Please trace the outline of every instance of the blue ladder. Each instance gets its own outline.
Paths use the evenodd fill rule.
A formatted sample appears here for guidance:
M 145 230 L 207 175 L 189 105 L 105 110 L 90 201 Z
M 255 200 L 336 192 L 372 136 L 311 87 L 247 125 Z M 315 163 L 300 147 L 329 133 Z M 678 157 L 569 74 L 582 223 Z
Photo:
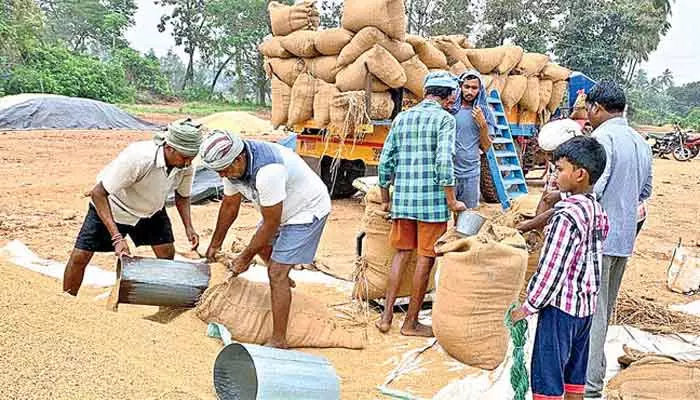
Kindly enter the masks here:
M 498 92 L 494 89 L 487 98 L 487 102 L 493 113 L 496 121 L 495 135 L 492 139 L 492 145 L 486 153 L 489 169 L 498 199 L 504 210 L 510 208 L 511 200 L 524 195 L 528 193 L 527 185 L 518 154 L 504 108 Z

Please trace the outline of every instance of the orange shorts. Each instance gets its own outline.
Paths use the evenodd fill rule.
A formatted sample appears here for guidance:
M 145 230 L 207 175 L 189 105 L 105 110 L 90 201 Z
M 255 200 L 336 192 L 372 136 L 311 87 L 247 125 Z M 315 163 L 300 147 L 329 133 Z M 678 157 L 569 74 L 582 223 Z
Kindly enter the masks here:
M 418 256 L 431 257 L 437 257 L 433 247 L 437 241 L 447 230 L 447 222 L 431 223 L 405 219 L 393 219 L 390 235 L 390 242 L 391 246 L 399 250 L 417 250 Z

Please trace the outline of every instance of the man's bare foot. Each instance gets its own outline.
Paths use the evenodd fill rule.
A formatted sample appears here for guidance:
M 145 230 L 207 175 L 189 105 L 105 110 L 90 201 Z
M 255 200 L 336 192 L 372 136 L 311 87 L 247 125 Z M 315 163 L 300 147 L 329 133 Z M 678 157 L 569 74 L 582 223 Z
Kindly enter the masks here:
M 386 321 L 382 318 L 378 320 L 377 320 L 375 324 L 375 325 L 378 329 L 380 332 L 385 334 L 390 331 L 392 325 L 391 321 Z
M 281 349 L 288 349 L 289 347 L 286 341 L 287 340 L 278 340 L 271 338 L 264 344 L 265 347 L 269 347 Z
M 432 327 L 418 323 L 416 323 L 415 326 L 411 327 L 405 325 L 401 329 L 401 334 L 405 336 L 431 337 L 435 337 L 433 332 Z

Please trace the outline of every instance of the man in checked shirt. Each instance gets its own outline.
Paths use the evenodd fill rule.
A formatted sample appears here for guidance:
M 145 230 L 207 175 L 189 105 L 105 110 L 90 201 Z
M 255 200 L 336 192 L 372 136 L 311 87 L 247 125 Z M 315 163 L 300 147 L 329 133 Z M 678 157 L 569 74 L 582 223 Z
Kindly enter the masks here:
M 593 138 L 577 136 L 560 145 L 554 152 L 558 174 L 557 182 L 561 190 L 572 194 L 555 205 L 555 210 L 545 230 L 545 239 L 537 272 L 529 282 L 527 300 L 522 306 L 510 313 L 514 322 L 536 313 L 539 315 L 531 366 L 533 400 L 569 399 L 583 399 L 585 389 L 592 316 L 596 308 L 603 260 L 603 244 L 609 228 L 607 215 L 596 199 L 592 188 L 603 173 L 606 163 L 605 149 Z

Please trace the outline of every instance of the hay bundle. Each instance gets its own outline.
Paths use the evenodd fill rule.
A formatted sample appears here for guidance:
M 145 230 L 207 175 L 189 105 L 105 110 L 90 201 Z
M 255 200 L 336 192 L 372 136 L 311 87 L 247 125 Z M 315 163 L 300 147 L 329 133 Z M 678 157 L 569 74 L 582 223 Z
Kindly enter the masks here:
M 410 59 L 402 63 L 401 64 L 405 72 L 406 80 L 404 87 L 416 96 L 421 99 L 424 97 L 424 81 L 426 76 L 429 72 L 428 68 L 421 62 L 418 56 L 415 56 Z
M 568 87 L 567 81 L 558 81 L 553 84 L 552 94 L 547 108 L 549 112 L 554 113 L 561 104 Z
M 342 19 L 342 27 L 354 32 L 358 32 L 365 27 L 372 26 L 379 29 L 390 37 L 404 42 L 407 29 L 406 13 L 405 9 L 404 0 L 345 0 Z
M 572 71 L 555 63 L 549 62 L 544 68 L 541 73 L 542 79 L 548 79 L 553 81 L 557 81 L 564 80 L 568 79 Z
M 330 84 L 320 80 L 316 84 L 316 92 L 313 103 L 313 120 L 321 126 L 327 126 L 330 122 L 330 105 L 335 95 L 339 92 L 335 85 Z
M 291 100 L 289 108 L 288 121 L 289 125 L 300 123 L 313 118 L 313 108 L 314 98 L 316 91 L 316 82 L 317 80 L 307 73 L 303 73 L 298 77 L 291 90 Z
M 271 94 L 272 100 L 271 121 L 275 129 L 287 123 L 289 108 L 291 100 L 291 87 L 279 79 L 274 76 L 271 79 Z
M 540 80 L 539 85 L 539 92 L 540 102 L 538 112 L 543 112 L 541 111 L 547 110 L 547 107 L 552 96 L 553 86 L 553 82 L 550 80 Z
M 314 30 L 320 25 L 320 15 L 313 1 L 306 0 L 300 3 L 290 6 L 273 1 L 268 6 L 268 11 L 270 15 L 271 25 L 273 35 L 278 36 L 284 36 L 299 30 Z
M 512 75 L 507 77 L 504 89 L 501 93 L 501 97 L 505 108 L 509 109 L 518 104 L 527 90 L 528 83 L 528 79 L 526 76 L 518 75 Z
M 319 54 L 315 47 L 315 43 L 318 33 L 319 32 L 303 30 L 294 32 L 284 37 L 280 38 L 281 46 L 290 53 L 298 57 L 309 58 L 317 57 Z
M 496 48 L 474 49 L 467 50 L 466 53 L 471 64 L 482 74 L 488 74 L 501 65 L 505 55 L 504 48 L 498 47 Z
M 293 86 L 296 80 L 301 73 L 306 71 L 306 66 L 303 60 L 296 58 L 285 59 L 277 58 L 271 58 L 266 61 L 266 70 L 269 70 L 269 74 L 277 77 L 289 86 Z
M 535 53 L 523 53 L 522 58 L 516 67 L 515 70 L 517 73 L 528 77 L 532 76 L 537 75 L 542 71 L 549 61 L 549 56 L 543 54 Z
M 340 68 L 337 66 L 337 57 L 333 56 L 323 56 L 304 60 L 308 71 L 313 76 L 322 80 L 328 83 L 335 83 L 336 76 Z
M 321 55 L 328 56 L 335 56 L 340 54 L 343 48 L 349 44 L 355 33 L 342 28 L 333 28 L 327 30 L 319 31 L 315 39 L 314 45 L 316 49 Z
M 371 81 L 371 90 L 374 92 L 388 91 L 389 87 L 372 74 L 370 72 L 368 68 L 367 63 L 369 56 L 369 51 L 360 56 L 357 60 L 339 71 L 336 76 L 336 87 L 342 92 L 357 91 L 366 89 L 366 81 L 368 77 Z
M 538 112 L 540 105 L 540 98 L 539 79 L 536 77 L 528 77 L 527 80 L 527 86 L 525 91 L 523 95 L 518 104 L 522 107 L 519 108 L 523 111 L 529 111 L 534 113 Z
M 408 35 L 406 41 L 412 45 L 421 62 L 422 62 L 429 68 L 442 69 L 446 70 L 448 67 L 447 60 L 444 53 L 442 52 L 429 41 L 417 35 Z
M 507 45 L 500 47 L 503 49 L 504 55 L 503 59 L 499 65 L 496 69 L 496 72 L 503 75 L 508 75 L 520 62 L 523 56 L 524 52 L 523 47 Z
M 269 284 L 252 282 L 237 276 L 225 282 L 211 287 L 203 294 L 202 299 L 195 311 L 198 318 L 207 323 L 220 323 L 230 331 L 233 339 L 245 343 L 264 344 L 272 334 L 272 310 Z M 317 300 L 297 291 L 293 291 L 286 339 L 291 347 L 343 348 L 360 349 L 365 345 L 364 335 L 344 329 L 334 319 L 328 309 Z
M 264 41 L 258 46 L 258 50 L 266 57 L 271 58 L 290 58 L 294 56 L 284 48 L 281 43 L 281 38 L 273 36 Z
M 685 333 L 696 335 L 700 335 L 700 318 L 681 312 L 671 311 L 667 306 L 645 299 L 639 295 L 635 295 L 629 292 L 623 292 L 619 295 L 614 315 L 617 318 L 610 324 L 626 325 L 630 325 L 655 334 L 668 334 L 672 335 Z

